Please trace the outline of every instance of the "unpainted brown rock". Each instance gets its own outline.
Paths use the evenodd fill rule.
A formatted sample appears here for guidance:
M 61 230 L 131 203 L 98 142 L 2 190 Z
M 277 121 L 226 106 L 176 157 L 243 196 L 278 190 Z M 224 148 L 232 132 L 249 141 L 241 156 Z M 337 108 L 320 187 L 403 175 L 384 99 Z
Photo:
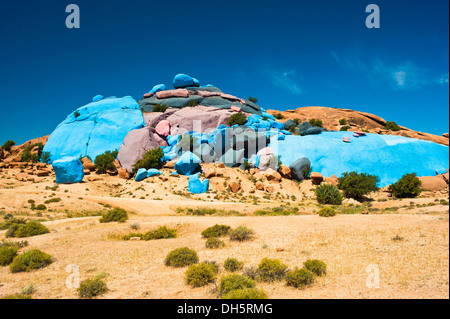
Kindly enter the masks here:
M 271 168 L 268 168 L 264 173 L 268 181 L 272 181 L 277 182 L 281 181 L 281 174 Z
M 264 185 L 264 191 L 270 193 L 272 193 L 274 191 L 274 187 L 270 185 L 266 185 L 265 187 Z
M 236 182 L 230 182 L 229 181 L 228 186 L 233 193 L 235 193 L 239 191 L 240 189 L 240 184 Z
M 420 188 L 426 191 L 437 191 L 443 189 L 445 189 L 448 185 L 441 177 L 437 176 L 425 176 L 423 177 L 418 177 L 422 184 Z
M 49 174 L 51 173 L 47 170 L 35 170 L 33 174 L 39 177 L 43 177 L 51 175 Z
M 15 176 L 18 181 L 26 181 L 26 180 L 28 176 L 28 174 L 24 173 L 20 173 Z
M 95 171 L 95 164 L 87 157 L 85 157 L 81 159 L 82 165 L 83 163 L 83 167 L 85 170 L 94 171 Z
M 118 174 L 120 178 L 126 179 L 130 179 L 131 178 L 131 174 L 128 172 L 126 168 L 119 168 L 118 170 Z
M 210 169 L 206 169 L 204 173 L 206 178 L 209 178 L 217 176 L 216 175 L 216 171 L 212 168 L 208 168 Z
M 166 168 L 173 169 L 176 162 L 177 161 L 170 161 L 166 163 L 166 165 L 165 163 L 163 167 Z
M 264 183 L 260 182 L 257 182 L 255 185 L 257 190 L 264 190 Z
M 281 175 L 282 177 L 287 179 L 291 179 L 291 169 L 287 166 L 283 164 L 279 166 L 278 171 Z
M 310 177 L 314 185 L 320 185 L 324 179 L 322 175 L 320 173 L 316 172 L 312 172 L 310 175 Z

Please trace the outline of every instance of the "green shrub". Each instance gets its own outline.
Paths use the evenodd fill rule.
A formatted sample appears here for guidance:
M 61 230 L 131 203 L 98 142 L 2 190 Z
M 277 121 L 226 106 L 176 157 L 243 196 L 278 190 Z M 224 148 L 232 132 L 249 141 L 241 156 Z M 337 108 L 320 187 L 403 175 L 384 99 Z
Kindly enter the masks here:
M 346 125 L 347 124 L 347 120 L 344 118 L 345 119 L 340 119 L 339 122 L 340 125 Z
M 321 184 L 316 188 L 315 192 L 317 200 L 320 204 L 324 204 L 339 205 L 342 203 L 342 195 L 338 189 L 334 185 L 330 184 Z
M 336 213 L 334 209 L 330 207 L 324 207 L 318 211 L 319 216 L 322 217 L 331 217 L 336 215 Z
M 7 296 L 0 298 L 5 300 L 10 299 L 31 299 L 33 298 L 29 295 L 23 294 L 16 294 L 12 295 L 5 295 Z
M 61 198 L 52 198 L 50 199 L 45 201 L 44 204 L 56 203 L 61 201 Z
M 252 279 L 248 277 L 241 275 L 235 274 L 231 274 L 221 278 L 219 286 L 219 293 L 222 295 L 234 290 L 249 288 L 253 288 L 256 286 L 256 282 Z
M 172 238 L 176 238 L 177 236 L 177 229 L 172 229 L 165 227 L 167 226 L 162 226 L 158 228 L 158 229 L 150 231 L 143 235 L 143 239 L 147 241 L 150 240 L 165 239 Z
M 268 299 L 267 295 L 264 291 L 263 289 L 251 288 L 243 288 L 245 289 L 241 289 L 233 290 L 221 296 L 221 299 Z
M 376 176 L 363 173 L 351 172 L 343 172 L 343 177 L 339 178 L 339 183 L 338 185 L 339 189 L 343 190 L 345 197 L 349 198 L 353 198 L 357 200 L 363 199 L 365 195 L 378 190 L 377 183 L 379 182 L 379 178 Z
M 259 102 L 258 101 L 257 98 L 250 96 L 248 99 L 248 101 L 255 103 Z
M 123 236 L 122 239 L 123 240 L 127 241 L 131 239 L 131 238 L 138 237 L 142 240 L 143 240 L 144 236 L 144 234 L 140 233 L 130 233 L 128 234 Z
M 40 160 L 42 163 L 46 163 L 49 164 L 51 160 L 51 153 L 49 152 L 43 152 L 41 155 Z
M 322 275 L 326 274 L 326 266 L 325 262 L 318 260 L 315 259 L 315 260 L 308 259 L 308 260 L 303 263 L 303 264 L 305 268 L 313 273 L 318 276 L 322 276 Z
M 209 238 L 216 237 L 218 238 L 224 236 L 228 234 L 231 228 L 230 226 L 226 225 L 216 225 L 210 227 L 204 230 L 201 234 L 203 238 Z
M 13 260 L 17 255 L 18 248 L 13 246 L 0 246 L 0 266 L 7 266 L 12 263 Z
M 323 123 L 322 120 L 316 119 L 312 119 L 308 122 L 313 126 L 319 127 L 323 127 Z
M 227 123 L 229 127 L 236 125 L 243 125 L 247 122 L 247 118 L 243 113 L 239 112 L 239 113 L 234 114 L 228 119 Z
M 348 131 L 351 127 L 347 125 L 342 127 L 341 126 L 340 131 Z
M 36 221 L 32 220 L 27 223 L 26 224 L 21 226 L 15 231 L 14 236 L 18 238 L 29 237 L 45 234 L 50 232 L 50 231 L 46 226 Z
M 182 267 L 198 263 L 199 259 L 197 253 L 193 250 L 186 247 L 176 249 L 170 252 L 166 258 L 165 260 L 165 264 L 166 266 L 177 267 Z
M 79 297 L 82 298 L 86 298 L 91 299 L 107 292 L 108 290 L 106 283 L 102 280 L 102 276 L 96 276 L 96 277 L 82 281 L 80 284 L 79 288 L 77 289 Z
M 190 100 L 187 105 L 187 106 L 191 107 L 198 106 L 199 104 L 199 102 L 195 100 Z
M 46 210 L 47 208 L 44 204 L 40 204 L 36 206 L 35 209 L 36 210 Z
M 97 156 L 96 157 L 94 161 L 95 165 L 95 169 L 100 173 L 102 174 L 106 173 L 107 170 L 111 170 L 114 171 L 115 167 L 114 162 L 118 154 L 117 150 L 113 151 L 107 151 Z
M 241 270 L 243 267 L 243 263 L 234 258 L 229 258 L 225 260 L 224 264 L 224 268 L 228 271 L 233 272 Z
M 11 151 L 11 147 L 17 144 L 12 140 L 9 140 L 5 142 L 1 147 L 3 149 L 9 152 Z
M 397 122 L 391 121 L 387 121 L 385 125 L 385 129 L 393 131 L 398 131 L 400 130 L 400 126 L 395 123 Z
M 274 114 L 275 119 L 279 119 L 278 120 L 285 118 L 284 117 L 281 113 L 278 113 Z
M 78 118 L 80 115 L 79 111 L 74 111 L 74 114 L 75 118 Z
M 216 279 L 216 275 L 218 271 L 214 264 L 203 262 L 196 265 L 190 265 L 185 274 L 186 278 L 186 283 L 193 287 L 200 287 L 205 286 L 212 282 Z
M 0 230 L 6 230 L 10 228 L 11 226 L 16 225 L 22 225 L 26 224 L 26 220 L 22 219 L 18 219 L 14 218 L 9 220 L 4 222 L 5 223 L 0 224 Z
M 53 262 L 52 256 L 41 251 L 37 249 L 33 249 L 27 251 L 20 255 L 15 257 L 10 265 L 10 269 L 12 273 L 23 272 L 29 272 L 33 270 L 38 269 L 45 267 Z
M 414 198 L 418 196 L 422 191 L 420 187 L 422 183 L 417 177 L 415 173 L 410 173 L 405 175 L 395 183 L 389 186 L 388 190 L 391 192 L 394 197 L 401 198 Z
M 153 107 L 152 112 L 160 112 L 164 113 L 167 109 L 167 105 L 165 104 L 159 105 L 161 104 L 157 104 Z
M 225 243 L 221 240 L 215 237 L 211 237 L 207 239 L 205 246 L 210 249 L 215 249 L 220 248 L 225 246 Z
M 99 221 L 102 223 L 116 222 L 123 223 L 128 219 L 128 213 L 124 209 L 118 208 L 114 208 L 114 209 L 103 214 Z
M 288 267 L 279 260 L 276 260 L 265 258 L 258 264 L 259 276 L 262 281 L 271 282 L 283 279 L 286 273 Z
M 42 153 L 43 145 L 42 143 L 38 143 L 27 146 L 22 152 L 21 155 L 21 161 L 24 162 L 30 162 L 37 163 Z M 35 147 L 36 147 L 37 145 L 38 149 L 36 153 L 31 153 L 31 150 Z
M 254 231 L 250 229 L 245 226 L 240 226 L 235 229 L 229 230 L 230 240 L 235 241 L 240 241 L 240 242 L 252 239 L 254 235 Z
M 307 165 L 303 168 L 302 172 L 304 179 L 309 179 L 312 171 L 312 166 L 309 164 L 305 164 Z
M 136 174 L 139 169 L 142 168 L 149 169 L 153 168 L 158 169 L 162 167 L 164 155 L 163 149 L 159 147 L 154 149 L 153 149 L 144 153 L 143 157 L 136 162 L 133 167 L 133 174 Z
M 314 274 L 310 270 L 303 268 L 301 269 L 296 269 L 292 271 L 290 271 L 286 274 L 285 279 L 287 283 L 288 286 L 291 286 L 297 288 L 303 288 L 314 283 L 315 278 Z

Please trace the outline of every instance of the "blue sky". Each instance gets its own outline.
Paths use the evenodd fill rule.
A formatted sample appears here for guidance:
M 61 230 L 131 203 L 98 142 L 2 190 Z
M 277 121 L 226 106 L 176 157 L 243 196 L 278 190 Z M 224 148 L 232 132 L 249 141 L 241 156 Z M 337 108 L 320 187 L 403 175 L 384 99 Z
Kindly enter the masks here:
M 214 84 L 224 91 L 245 98 L 256 96 L 261 107 L 284 110 L 307 106 L 322 106 L 348 108 L 372 113 L 416 130 L 439 134 L 449 131 L 449 4 L 447 0 L 416 1 L 412 0 L 375 0 L 233 1 L 148 1 L 129 0 L 91 1 L 80 0 L 36 1 L 1 0 L 0 5 L 0 104 L 1 110 L 0 143 L 10 138 L 21 144 L 29 139 L 49 134 L 73 110 L 90 102 L 94 95 L 115 96 L 131 95 L 138 100 L 156 84 L 164 83 L 170 87 L 174 74 L 187 73 L 199 79 L 202 84 Z M 377 3 L 381 13 L 381 29 L 366 29 L 366 4 Z M 66 5 L 77 3 L 81 12 L 81 29 L 66 29 Z

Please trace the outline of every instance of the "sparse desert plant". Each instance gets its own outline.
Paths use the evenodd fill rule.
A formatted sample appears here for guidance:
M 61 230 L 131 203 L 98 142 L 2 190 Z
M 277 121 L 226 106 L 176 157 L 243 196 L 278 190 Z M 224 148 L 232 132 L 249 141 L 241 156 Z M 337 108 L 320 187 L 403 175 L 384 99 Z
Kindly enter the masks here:
M 10 269 L 12 273 L 23 272 L 28 272 L 45 267 L 53 262 L 52 256 L 43 252 L 38 249 L 32 249 L 27 251 L 22 254 L 15 257 L 10 265 Z
M 165 104 L 157 104 L 153 107 L 152 112 L 160 112 L 164 113 L 166 111 L 167 107 L 167 105 Z
M 191 107 L 198 106 L 199 104 L 199 102 L 195 100 L 190 100 L 187 105 L 187 106 Z
M 130 233 L 128 234 L 123 236 L 122 239 L 123 240 L 127 241 L 131 239 L 132 238 L 140 238 L 142 241 L 144 237 L 144 234 L 140 233 Z
M 336 211 L 331 207 L 324 207 L 318 211 L 318 215 L 321 217 L 331 217 L 336 215 Z
M 165 239 L 172 238 L 176 238 L 177 236 L 177 229 L 171 229 L 165 226 L 162 226 L 158 228 L 158 229 L 150 231 L 145 234 L 144 233 L 143 239 L 149 241 L 147 240 Z
M 391 192 L 394 197 L 401 198 L 414 198 L 418 196 L 422 191 L 420 187 L 422 183 L 417 177 L 415 173 L 410 173 L 404 175 L 395 183 L 389 186 L 388 190 Z
M 245 289 L 241 289 L 233 290 L 221 296 L 221 299 L 243 299 L 241 300 L 250 299 L 256 300 L 259 299 L 268 299 L 266 292 L 262 289 L 254 288 L 243 288 Z
M 186 247 L 182 247 L 184 248 L 179 248 L 174 250 L 169 253 L 165 260 L 165 265 L 178 268 L 178 267 L 182 267 L 198 263 L 199 259 L 197 253 L 193 250 Z
M 271 282 L 283 279 L 285 275 L 288 268 L 288 267 L 279 260 L 275 259 L 271 259 L 265 258 L 259 263 L 258 268 L 260 276 L 259 276 L 262 281 Z
M 252 279 L 243 275 L 234 274 L 230 274 L 221 278 L 219 286 L 219 293 L 222 295 L 234 290 L 249 288 L 253 288 L 256 286 L 256 282 Z
M 11 218 L 13 219 L 8 219 L 8 220 L 0 224 L 0 230 L 6 230 L 10 228 L 12 226 L 17 224 L 20 225 L 26 224 L 26 220 L 19 218 Z
M 21 294 L 15 294 L 13 295 L 7 295 L 1 298 L 0 299 L 5 299 L 3 300 L 11 299 L 9 300 L 16 299 L 31 299 L 33 298 L 29 295 Z
M 133 174 L 136 174 L 139 169 L 142 168 L 149 169 L 153 168 L 157 169 L 161 168 L 161 167 L 163 163 L 164 153 L 161 147 L 160 147 L 153 149 L 146 152 L 141 159 L 138 160 L 134 165 L 132 170 Z
M 0 246 L 0 266 L 7 266 L 11 264 L 13 260 L 17 255 L 18 248 L 13 246 Z
M 342 203 L 342 195 L 338 189 L 334 185 L 330 184 L 325 184 L 323 183 L 317 187 L 315 191 L 316 196 L 317 200 L 320 204 L 324 204 L 339 205 Z
M 290 286 L 301 289 L 314 283 L 315 277 L 314 273 L 309 270 L 305 268 L 301 268 L 303 269 L 296 269 L 292 271 L 290 271 L 286 274 L 285 279 L 287 283 L 288 286 Z
M 61 198 L 50 198 L 52 199 L 47 199 L 49 200 L 44 201 L 44 204 L 56 203 L 61 201 Z
M 351 127 L 347 125 L 343 126 L 340 128 L 340 131 L 348 131 Z
M 308 260 L 303 263 L 303 264 L 305 268 L 313 273 L 318 276 L 322 276 L 322 275 L 326 274 L 326 267 L 327 269 L 326 263 L 320 260 L 314 259 L 315 260 L 308 259 Z
M 313 126 L 319 127 L 323 127 L 323 123 L 322 120 L 316 119 L 312 119 L 308 122 Z
M 80 298 L 84 298 L 91 299 L 101 295 L 107 292 L 108 290 L 107 285 L 104 281 L 103 279 L 103 275 L 98 275 L 93 278 L 82 281 L 77 291 Z
M 285 118 L 284 117 L 281 113 L 278 113 L 274 114 L 275 119 L 279 119 L 278 120 Z
M 229 232 L 231 228 L 230 226 L 226 225 L 220 225 L 216 224 L 216 225 L 210 227 L 204 230 L 201 234 L 203 238 L 210 238 L 215 237 L 220 238 L 218 237 L 226 236 Z
M 49 152 L 44 152 L 41 154 L 40 161 L 43 163 L 49 164 L 51 161 L 51 153 Z
M 186 278 L 186 283 L 193 287 L 200 287 L 205 286 L 215 281 L 218 270 L 214 264 L 205 262 L 194 265 L 190 265 L 185 274 Z
M 99 221 L 102 223 L 116 222 L 123 223 L 128 219 L 128 215 L 127 211 L 121 208 L 115 208 L 103 214 Z
M 246 276 L 254 280 L 258 279 L 260 275 L 260 271 L 259 271 L 258 267 L 252 266 L 248 266 L 250 267 L 246 267 L 243 272 L 245 276 Z
M 253 230 L 248 228 L 245 226 L 240 226 L 235 229 L 229 230 L 230 240 L 235 241 L 241 241 L 239 242 L 250 240 L 254 237 L 254 232 Z
M 28 146 L 23 150 L 20 156 L 22 162 L 30 162 L 37 163 L 42 153 L 42 150 L 44 145 L 41 143 L 37 143 Z M 32 149 L 34 148 L 37 147 L 37 152 L 32 153 Z
M 26 237 L 30 237 L 45 234 L 50 232 L 50 230 L 45 226 L 39 222 L 32 220 L 21 226 L 14 232 L 14 237 L 21 238 Z
M 224 263 L 224 267 L 227 271 L 234 272 L 241 270 L 243 267 L 243 263 L 234 258 L 227 258 Z
M 11 147 L 15 145 L 16 145 L 15 141 L 11 140 L 7 140 L 1 147 L 3 149 L 9 152 L 11 151 Z
M 46 205 L 42 204 L 40 204 L 36 206 L 35 209 L 36 210 L 45 210 L 47 209 Z
M 258 99 L 254 97 L 250 96 L 248 99 L 248 101 L 255 103 L 259 102 L 258 101 Z
M 242 113 L 241 112 L 231 115 L 227 122 L 228 126 L 233 126 L 237 124 L 238 125 L 244 125 L 247 121 L 247 117 Z
M 385 129 L 393 131 L 399 131 L 400 129 L 400 127 L 396 122 L 392 121 L 387 121 L 385 125 Z
M 378 190 L 377 183 L 379 182 L 379 178 L 376 176 L 363 173 L 359 173 L 352 171 L 354 172 L 344 172 L 342 177 L 338 179 L 340 180 L 338 185 L 339 189 L 343 190 L 345 197 L 349 198 L 353 198 L 357 200 L 361 200 L 366 195 L 377 190 Z
M 213 249 L 215 249 L 220 248 L 225 246 L 225 243 L 221 240 L 219 238 L 213 237 L 209 237 L 211 238 L 208 238 L 205 244 L 206 248 Z
M 95 165 L 95 169 L 100 173 L 102 174 L 106 173 L 107 170 L 115 170 L 115 167 L 114 162 L 118 154 L 117 150 L 113 151 L 107 151 L 97 156 L 96 157 L 94 161 Z
M 344 118 L 342 119 L 340 119 L 339 122 L 340 125 L 346 125 L 347 124 L 347 120 Z
M 312 166 L 309 164 L 305 164 L 307 165 L 303 168 L 302 172 L 304 179 L 309 179 L 312 172 Z

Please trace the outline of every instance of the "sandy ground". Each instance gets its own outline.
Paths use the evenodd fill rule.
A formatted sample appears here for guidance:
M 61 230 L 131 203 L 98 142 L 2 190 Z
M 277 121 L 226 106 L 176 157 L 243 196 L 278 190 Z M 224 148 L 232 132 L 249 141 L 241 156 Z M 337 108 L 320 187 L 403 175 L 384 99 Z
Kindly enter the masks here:
M 284 282 L 257 284 L 273 298 L 449 298 L 449 233 L 448 204 L 440 205 L 440 199 L 448 200 L 448 191 L 425 194 L 420 198 L 412 200 L 388 200 L 382 192 L 373 195 L 379 199 L 353 214 L 340 214 L 331 218 L 320 217 L 314 213 L 320 208 L 311 199 L 311 184 L 286 181 L 275 185 L 276 191 L 270 195 L 258 190 L 252 195 L 245 192 L 241 195 L 231 194 L 223 187 L 224 177 L 212 182 L 212 193 L 193 196 L 177 193 L 185 190 L 187 179 L 183 177 L 139 183 L 101 175 L 101 180 L 71 185 L 61 185 L 55 188 L 51 177 L 43 178 L 37 183 L 16 181 L 13 176 L 16 172 L 0 173 L 0 214 L 10 214 L 29 219 L 42 219 L 52 233 L 25 239 L 30 243 L 24 250 L 38 248 L 52 255 L 56 261 L 49 266 L 34 272 L 11 274 L 8 267 L 0 267 L 0 296 L 18 293 L 31 283 L 36 288 L 32 298 L 78 298 L 75 288 L 67 287 L 66 281 L 71 272 L 65 271 L 70 264 L 78 266 L 81 281 L 104 272 L 109 290 L 102 298 L 217 298 L 213 285 L 192 289 L 184 283 L 185 268 L 177 269 L 164 266 L 164 259 L 171 250 L 185 246 L 196 250 L 201 260 L 217 261 L 222 267 L 225 259 L 233 257 L 243 261 L 246 266 L 256 266 L 265 257 L 280 259 L 291 268 L 300 267 L 305 260 L 311 258 L 326 261 L 328 274 L 318 279 L 314 285 L 302 290 L 286 287 Z M 255 231 L 255 239 L 245 242 L 231 242 L 225 237 L 225 248 L 211 250 L 206 248 L 200 232 L 214 224 L 225 224 L 234 227 L 245 225 Z M 139 232 L 145 232 L 163 225 L 178 228 L 178 238 L 152 241 L 122 241 L 119 237 L 132 231 L 130 226 L 137 223 L 141 226 Z M 174 212 L 177 207 L 210 207 L 250 214 L 242 217 L 190 216 Z M 121 207 L 133 212 L 125 224 L 112 223 L 101 224 L 98 217 L 87 217 L 94 213 L 106 210 L 105 204 L 115 207 Z M 298 207 L 302 215 L 257 217 L 251 215 L 254 210 L 288 204 L 292 207 Z M 39 204 L 52 197 L 61 197 L 61 202 L 48 204 L 47 210 L 40 212 L 30 210 L 28 200 L 33 199 Z M 241 180 L 244 189 L 251 187 L 252 183 L 244 173 L 238 172 L 232 178 Z M 227 273 L 221 266 L 219 278 Z M 5 231 L 1 231 L 0 239 L 4 239 Z

